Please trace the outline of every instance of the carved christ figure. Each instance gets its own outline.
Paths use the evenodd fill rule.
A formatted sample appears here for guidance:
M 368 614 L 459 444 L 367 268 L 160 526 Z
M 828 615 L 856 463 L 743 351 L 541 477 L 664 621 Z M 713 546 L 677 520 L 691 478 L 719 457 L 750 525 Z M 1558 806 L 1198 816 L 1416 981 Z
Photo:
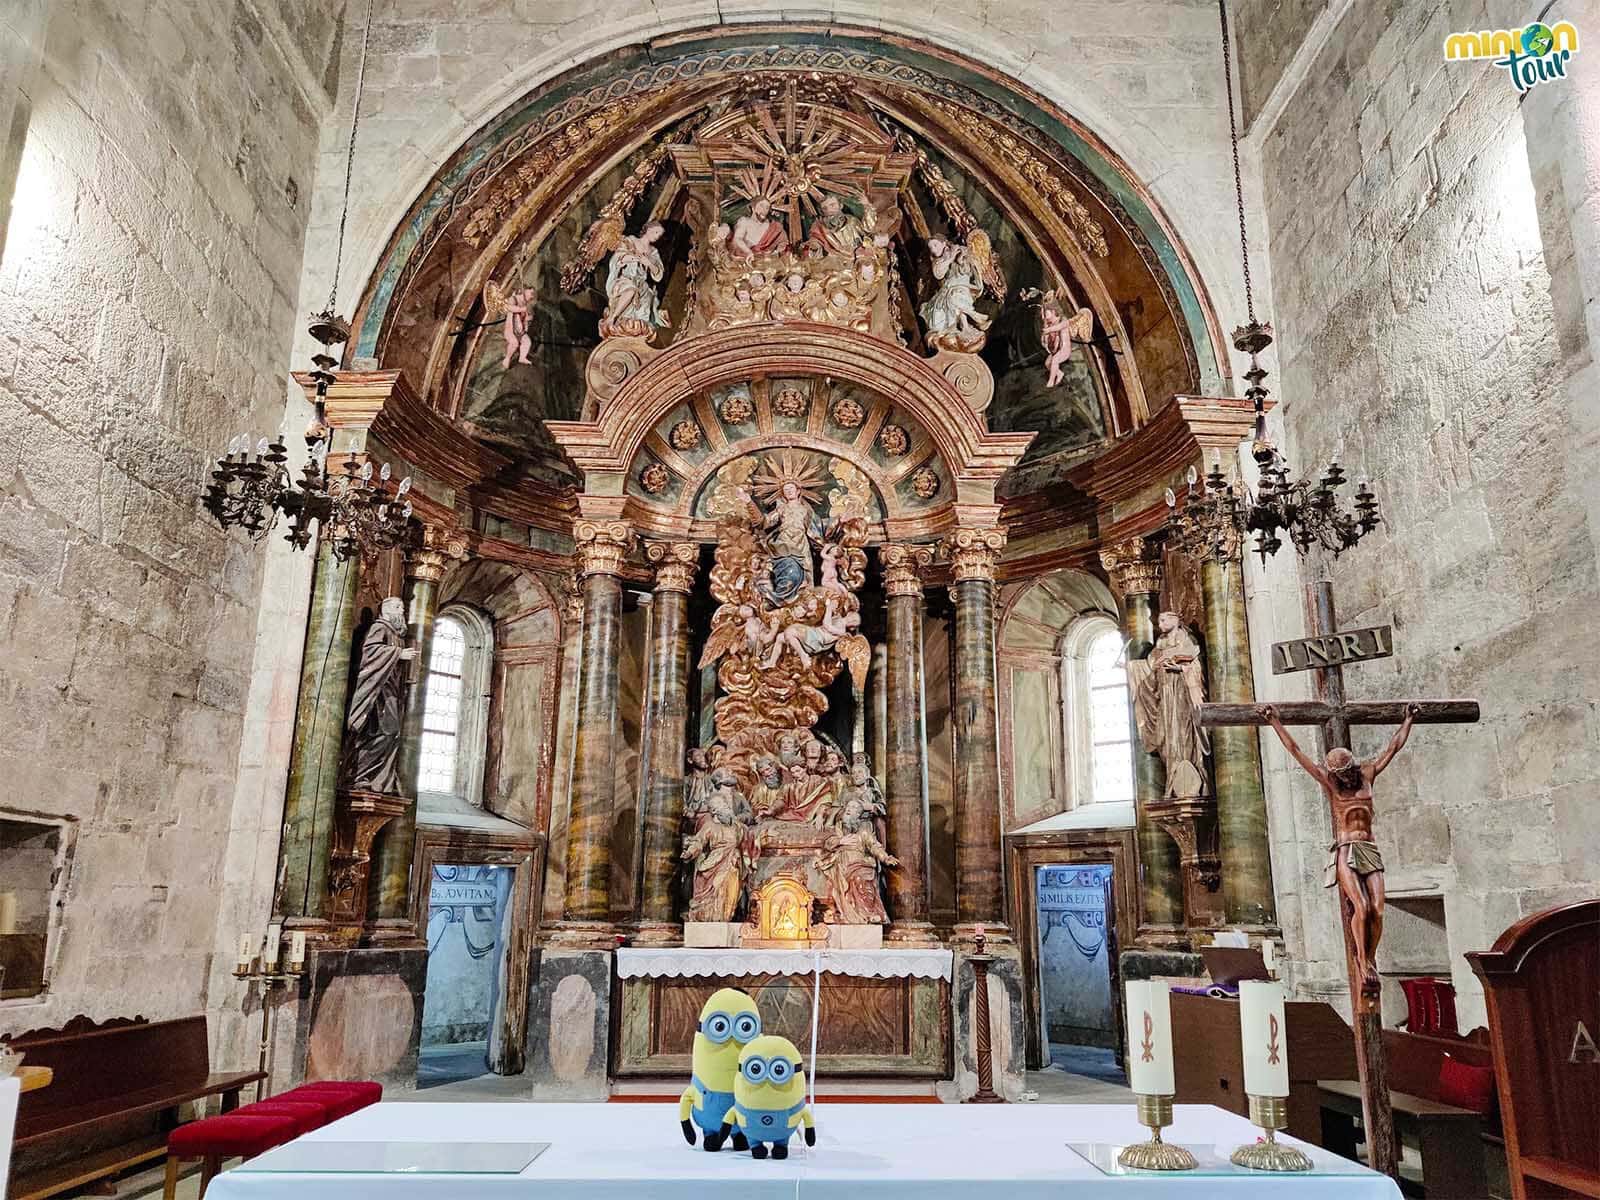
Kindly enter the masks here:
M 404 646 L 407 631 L 403 601 L 390 596 L 381 603 L 379 615 L 363 639 L 357 676 L 347 712 L 341 783 L 347 788 L 398 796 L 401 792 L 398 768 L 404 710 L 405 662 L 415 658 L 418 651 Z
M 1330 807 L 1334 836 L 1325 875 L 1325 887 L 1339 887 L 1363 992 L 1376 993 L 1380 987 L 1375 955 L 1381 937 L 1385 902 L 1383 859 L 1373 836 L 1373 782 L 1406 743 L 1421 707 L 1408 704 L 1405 719 L 1383 751 L 1369 762 L 1359 762 L 1350 750 L 1338 746 L 1328 751 L 1323 763 L 1318 763 L 1295 742 L 1273 705 L 1257 706 L 1257 715 L 1269 723 L 1289 753 L 1321 787 Z
M 1138 732 L 1143 748 L 1163 759 L 1166 773 L 1165 797 L 1208 795 L 1204 771 L 1204 758 L 1210 749 L 1208 736 L 1198 723 L 1198 708 L 1205 701 L 1203 668 L 1198 644 L 1174 612 L 1162 612 L 1158 618 L 1160 635 L 1147 658 L 1128 661 L 1127 666 Z
M 779 254 L 788 249 L 789 241 L 782 222 L 773 216 L 770 200 L 759 196 L 752 204 L 750 212 L 736 221 L 730 235 L 729 243 L 732 253 L 743 258 Z
M 727 922 L 732 920 L 739 901 L 746 864 L 747 828 L 736 818 L 744 798 L 739 794 L 733 773 L 726 768 L 718 768 L 711 773 L 705 805 L 709 820 L 685 840 L 682 859 L 694 862 L 693 891 L 687 914 L 688 921 Z

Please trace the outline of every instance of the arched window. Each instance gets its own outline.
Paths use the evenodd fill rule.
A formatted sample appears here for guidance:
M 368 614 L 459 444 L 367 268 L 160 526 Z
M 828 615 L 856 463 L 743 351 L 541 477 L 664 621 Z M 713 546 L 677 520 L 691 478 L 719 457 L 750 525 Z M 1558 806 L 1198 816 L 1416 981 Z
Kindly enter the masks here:
M 418 791 L 456 796 L 477 806 L 482 804 L 482 783 L 493 650 L 492 626 L 478 612 L 463 606 L 449 606 L 437 616 L 426 672 Z
M 1132 733 L 1126 669 L 1122 661 L 1123 636 L 1114 620 L 1096 613 L 1074 622 L 1062 642 L 1063 694 L 1076 808 L 1093 803 L 1133 801 Z

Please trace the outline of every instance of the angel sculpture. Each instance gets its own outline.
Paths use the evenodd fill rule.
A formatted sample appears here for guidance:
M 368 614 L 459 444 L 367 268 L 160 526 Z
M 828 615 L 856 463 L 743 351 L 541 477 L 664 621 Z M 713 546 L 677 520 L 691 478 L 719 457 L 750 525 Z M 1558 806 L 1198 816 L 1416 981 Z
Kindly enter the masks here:
M 835 647 L 842 639 L 852 636 L 860 623 L 860 612 L 848 611 L 841 614 L 836 611 L 836 598 L 830 594 L 825 602 L 822 617 L 816 625 L 799 622 L 791 623 L 777 632 L 767 658 L 761 663 L 762 669 L 770 669 L 776 665 L 785 648 L 791 649 L 805 670 L 811 667 L 813 657 Z
M 605 286 L 608 303 L 598 330 L 603 338 L 621 336 L 652 339 L 658 329 L 671 327 L 670 317 L 660 306 L 656 285 L 663 277 L 665 268 L 656 244 L 664 233 L 664 225 L 653 220 L 636 236 L 624 235 L 620 222 L 613 222 L 604 236 L 611 244 L 611 258 Z
M 1057 386 L 1063 378 L 1063 368 L 1071 356 L 1075 345 L 1088 343 L 1092 339 L 1094 318 L 1092 308 L 1080 307 L 1070 316 L 1066 316 L 1061 306 L 1062 296 L 1054 290 L 1041 294 L 1041 332 L 1047 355 L 1047 387 Z
M 748 653 L 757 659 L 772 642 L 776 634 L 777 617 L 768 618 L 751 604 L 741 604 L 731 610 L 732 616 L 715 622 L 706 642 L 699 665 L 702 670 L 716 663 L 743 639 Z M 719 609 L 718 616 L 724 611 Z
M 926 343 L 935 348 L 973 354 L 982 348 L 991 319 L 977 310 L 974 304 L 983 290 L 991 259 L 990 241 L 982 230 L 973 230 L 966 244 L 930 238 L 927 246 L 934 257 L 932 271 L 940 285 L 934 296 L 921 307 L 920 312 L 927 329 Z
M 487 321 L 503 320 L 504 351 L 502 369 L 508 369 L 514 360 L 523 365 L 530 365 L 531 338 L 529 330 L 529 315 L 537 292 L 530 287 L 510 288 L 491 279 L 484 286 L 484 302 Z

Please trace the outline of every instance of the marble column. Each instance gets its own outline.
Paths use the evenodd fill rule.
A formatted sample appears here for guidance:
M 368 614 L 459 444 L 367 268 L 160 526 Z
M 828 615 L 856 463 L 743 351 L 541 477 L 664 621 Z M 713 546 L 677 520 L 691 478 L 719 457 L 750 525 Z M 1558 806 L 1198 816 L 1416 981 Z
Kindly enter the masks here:
M 383 828 L 374 847 L 368 913 L 369 929 L 379 937 L 416 937 L 411 912 L 411 873 L 415 847 L 417 802 L 427 666 L 430 657 L 440 584 L 452 560 L 466 557 L 466 536 L 432 525 L 424 525 L 421 545 L 406 554 L 405 573 L 409 589 L 408 620 L 411 646 L 419 651 L 410 668 L 412 673 L 407 693 L 400 773 L 402 791 L 408 801 L 407 810 Z
M 996 633 L 994 569 L 1007 536 L 1002 528 L 959 528 L 948 536 L 944 545 L 952 567 L 951 595 L 954 609 L 953 709 L 952 713 L 956 870 L 956 938 L 969 941 L 977 926 L 984 926 L 990 943 L 1008 941 L 1003 899 L 997 699 Z
M 1149 816 L 1148 805 L 1161 802 L 1165 787 L 1164 767 L 1158 756 L 1145 750 L 1134 727 L 1132 739 L 1137 820 L 1136 831 L 1140 878 L 1140 941 L 1153 946 L 1174 946 L 1185 941 L 1181 860 L 1178 844 Z M 1151 539 L 1136 537 L 1102 550 L 1100 557 L 1119 602 L 1123 635 L 1129 642 L 1125 653 L 1129 660 L 1147 656 L 1155 643 L 1162 570 L 1160 545 Z M 1131 703 L 1128 720 L 1134 722 Z
M 676 945 L 682 942 L 682 927 L 674 910 L 673 884 L 681 851 L 688 725 L 689 654 L 688 604 L 700 553 L 696 543 L 651 543 L 646 546 L 646 556 L 655 567 L 655 586 L 651 608 L 649 656 L 646 668 L 646 689 L 642 727 L 639 862 L 635 943 L 643 945 Z
M 1267 814 L 1257 729 L 1242 727 L 1220 727 L 1210 730 L 1225 920 L 1230 925 L 1275 927 L 1277 922 L 1271 869 Z M 1206 618 L 1206 665 L 1208 697 L 1215 702 L 1247 704 L 1255 702 L 1251 653 L 1247 625 L 1242 564 L 1235 560 L 1224 566 L 1208 560 L 1201 571 Z
M 327 917 L 327 884 L 335 824 L 336 793 L 355 619 L 355 600 L 360 571 L 359 561 L 338 562 L 324 539 L 318 551 L 306 634 L 285 803 L 284 832 L 279 854 L 278 885 L 273 911 L 291 924 L 316 924 Z
M 555 755 L 541 909 L 541 928 L 549 930 L 559 924 L 563 916 L 567 828 L 569 819 L 577 705 L 583 610 L 582 589 L 574 573 L 563 580 L 560 597 L 561 627 L 562 634 L 559 691 L 555 714 Z
M 618 708 L 620 637 L 622 591 L 618 576 L 633 535 L 627 523 L 618 521 L 577 521 L 574 532 L 583 609 L 577 704 L 566 850 L 563 920 L 554 940 L 568 947 L 609 948 L 615 933 L 610 920 L 610 844 L 615 785 L 615 757 L 621 747 Z
M 929 547 L 890 544 L 880 548 L 886 602 L 884 738 L 883 770 L 887 811 L 888 850 L 899 859 L 899 866 L 887 872 L 890 923 L 885 939 L 899 945 L 931 945 L 937 942 L 930 919 L 927 741 L 923 664 L 923 591 L 920 571 L 931 563 L 932 551 Z

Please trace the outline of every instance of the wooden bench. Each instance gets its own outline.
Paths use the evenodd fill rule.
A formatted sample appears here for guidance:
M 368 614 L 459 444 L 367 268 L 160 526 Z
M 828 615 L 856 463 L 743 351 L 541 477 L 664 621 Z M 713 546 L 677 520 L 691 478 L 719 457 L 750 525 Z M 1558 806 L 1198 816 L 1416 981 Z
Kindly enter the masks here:
M 50 1068 L 55 1073 L 51 1086 L 23 1095 L 18 1114 L 9 1197 L 13 1200 L 40 1200 L 165 1156 L 166 1133 L 178 1123 L 180 1105 L 219 1096 L 223 1112 L 237 1107 L 240 1089 L 264 1077 L 260 1071 L 211 1073 L 206 1018 L 197 1016 L 160 1022 L 114 1021 L 98 1027 L 79 1018 L 61 1030 L 36 1030 L 11 1040 L 30 1066 Z

